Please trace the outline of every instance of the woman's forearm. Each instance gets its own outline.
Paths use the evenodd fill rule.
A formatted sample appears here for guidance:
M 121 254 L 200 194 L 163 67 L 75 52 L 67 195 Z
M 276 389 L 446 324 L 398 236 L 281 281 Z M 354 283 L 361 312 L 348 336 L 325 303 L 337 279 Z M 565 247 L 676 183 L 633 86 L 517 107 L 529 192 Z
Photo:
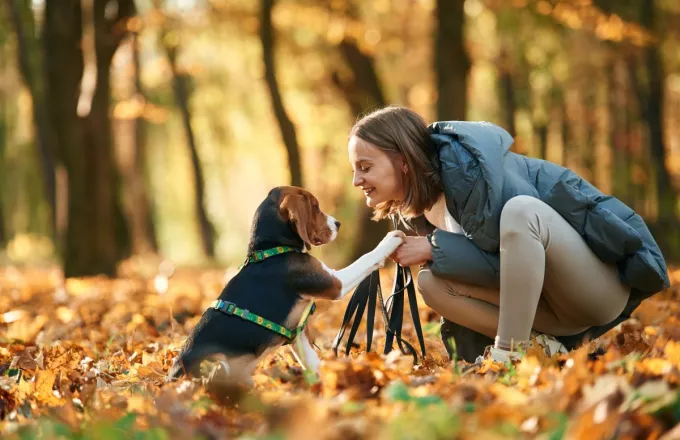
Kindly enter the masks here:
M 471 284 L 489 287 L 499 287 L 500 258 L 498 253 L 493 254 L 479 249 L 473 242 L 463 235 L 451 233 L 437 229 L 431 235 L 432 251 L 432 262 L 431 269 L 434 275 Z

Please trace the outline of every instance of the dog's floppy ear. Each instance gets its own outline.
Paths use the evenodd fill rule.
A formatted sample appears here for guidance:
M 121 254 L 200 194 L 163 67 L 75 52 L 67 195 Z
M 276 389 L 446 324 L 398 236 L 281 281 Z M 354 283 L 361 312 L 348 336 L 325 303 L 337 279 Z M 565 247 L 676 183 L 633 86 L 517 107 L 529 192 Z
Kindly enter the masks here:
M 306 249 L 311 248 L 312 210 L 311 202 L 308 197 L 300 194 L 290 194 L 285 196 L 280 206 L 281 214 L 286 218 L 294 225 L 298 234 L 305 244 Z

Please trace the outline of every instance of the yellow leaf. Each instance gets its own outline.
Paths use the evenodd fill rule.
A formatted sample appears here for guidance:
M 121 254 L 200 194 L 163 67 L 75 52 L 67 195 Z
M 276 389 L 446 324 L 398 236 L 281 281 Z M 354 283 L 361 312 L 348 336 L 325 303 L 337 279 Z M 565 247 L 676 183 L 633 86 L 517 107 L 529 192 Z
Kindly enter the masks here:
M 498 383 L 493 383 L 491 387 L 490 391 L 496 395 L 503 403 L 510 406 L 514 406 L 525 405 L 529 399 L 527 395 L 513 387 L 509 387 L 505 385 Z
M 680 343 L 670 340 L 666 345 L 664 349 L 665 354 L 669 362 L 678 368 L 680 368 Z
M 664 375 L 668 373 L 672 370 L 673 365 L 668 360 L 664 359 L 655 358 L 651 359 L 650 358 L 646 358 L 639 361 L 636 366 L 636 370 L 645 373 L 657 376 Z

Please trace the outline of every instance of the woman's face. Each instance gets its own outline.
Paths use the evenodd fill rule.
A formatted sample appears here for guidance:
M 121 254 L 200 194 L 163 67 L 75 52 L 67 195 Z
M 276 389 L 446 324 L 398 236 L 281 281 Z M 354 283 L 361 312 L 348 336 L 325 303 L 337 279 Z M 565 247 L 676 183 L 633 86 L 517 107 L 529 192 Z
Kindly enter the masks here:
M 353 185 L 362 189 L 366 198 L 367 205 L 372 208 L 381 203 L 396 200 L 404 200 L 405 194 L 404 182 L 401 169 L 403 161 L 398 159 L 394 160 L 384 151 L 372 144 L 356 136 L 352 136 L 348 143 L 349 157 L 353 170 Z

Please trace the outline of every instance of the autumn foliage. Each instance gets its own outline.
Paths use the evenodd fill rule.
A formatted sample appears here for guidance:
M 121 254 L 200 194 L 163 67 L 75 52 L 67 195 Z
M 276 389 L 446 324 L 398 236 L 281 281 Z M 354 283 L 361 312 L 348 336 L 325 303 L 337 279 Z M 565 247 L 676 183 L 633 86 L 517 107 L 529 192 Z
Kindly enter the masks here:
M 425 324 L 427 356 L 423 364 L 413 367 L 412 358 L 395 351 L 386 356 L 357 350 L 335 358 L 330 347 L 347 303 L 323 304 L 312 323 L 317 345 L 323 349 L 322 376 L 318 381 L 306 375 L 287 348 L 281 348 L 262 362 L 254 374 L 255 389 L 231 401 L 224 401 L 201 382 L 186 380 L 165 384 L 164 377 L 182 341 L 234 271 L 176 269 L 166 262 L 160 265 L 127 264 L 116 279 L 95 278 L 62 280 L 58 269 L 4 269 L 0 281 L 0 430 L 3 438 L 180 438 L 294 438 L 298 439 L 383 438 L 388 439 L 477 438 L 678 438 L 680 363 L 680 308 L 677 303 L 680 269 L 672 272 L 674 287 L 647 301 L 636 311 L 635 318 L 588 345 L 565 356 L 550 358 L 531 350 L 516 365 L 450 363 L 439 338 L 438 317 L 421 303 L 420 315 Z M 379 349 L 383 346 L 384 334 L 378 313 L 375 332 Z M 406 339 L 416 341 L 408 318 L 405 322 Z M 389 281 L 385 270 L 382 282 Z

